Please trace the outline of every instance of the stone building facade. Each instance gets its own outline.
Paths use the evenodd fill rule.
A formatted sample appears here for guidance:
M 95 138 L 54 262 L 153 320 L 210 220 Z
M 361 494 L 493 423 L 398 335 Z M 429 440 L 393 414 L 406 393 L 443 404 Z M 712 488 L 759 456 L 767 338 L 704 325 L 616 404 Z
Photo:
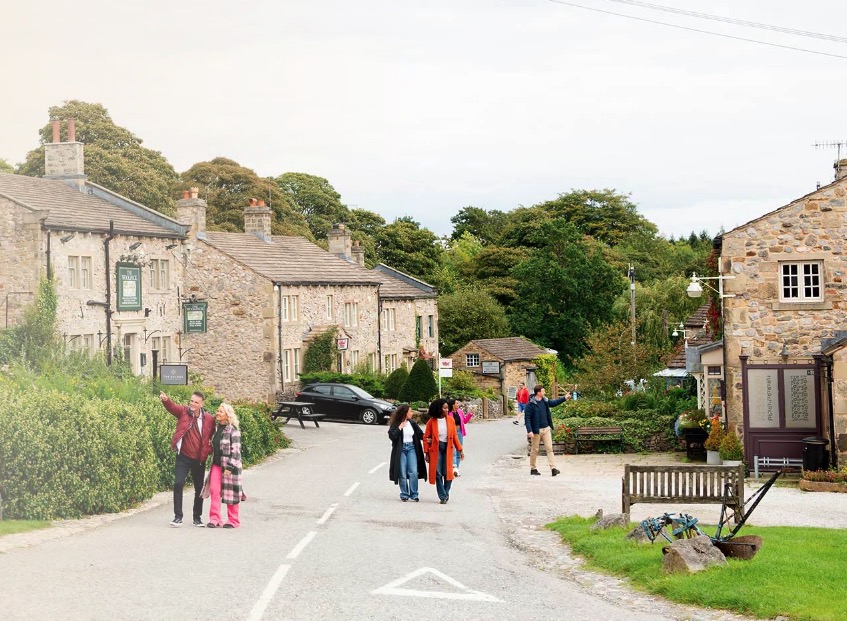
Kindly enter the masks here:
M 495 389 L 500 394 L 514 398 L 519 383 L 523 381 L 530 389 L 537 383 L 533 360 L 539 356 L 556 352 L 541 347 L 522 337 L 507 337 L 509 338 L 479 339 L 471 341 L 449 356 L 453 362 L 453 371 L 466 371 L 472 373 L 479 389 Z
M 842 464 L 847 446 L 847 373 L 837 341 L 847 325 L 847 257 L 844 250 L 847 233 L 847 181 L 840 169 L 836 181 L 761 217 L 723 234 L 719 239 L 721 275 L 724 293 L 723 306 L 727 417 L 729 424 L 744 436 L 745 457 L 751 466 L 755 458 L 788 459 L 797 463 L 802 459 L 805 437 L 827 437 L 840 453 Z

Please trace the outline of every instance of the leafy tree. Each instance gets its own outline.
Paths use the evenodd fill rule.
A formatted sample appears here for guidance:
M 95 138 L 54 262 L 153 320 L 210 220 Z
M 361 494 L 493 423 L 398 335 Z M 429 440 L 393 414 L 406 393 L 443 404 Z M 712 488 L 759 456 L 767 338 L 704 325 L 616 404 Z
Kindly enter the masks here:
M 498 338 L 510 335 L 505 309 L 501 306 L 486 292 L 476 289 L 468 289 L 445 295 L 440 295 L 438 300 L 439 320 L 439 335 L 441 342 L 441 351 L 451 353 L 457 350 L 471 340 L 485 338 Z
M 174 214 L 173 192 L 179 178 L 172 166 L 160 152 L 144 147 L 142 139 L 123 127 L 116 125 L 105 108 L 100 104 L 71 100 L 49 108 L 49 119 L 75 119 L 76 140 L 85 143 L 85 173 L 91 181 L 151 208 L 167 214 Z M 27 154 L 26 161 L 18 167 L 18 173 L 30 176 L 44 176 L 44 144 L 52 141 L 52 123 L 47 123 L 39 132 L 42 145 Z M 62 122 L 62 139 L 67 140 L 67 124 Z
M 332 371 L 337 359 L 338 353 L 335 328 L 332 328 L 314 337 L 306 350 L 304 354 L 303 373 L 311 373 Z
M 456 215 L 450 218 L 454 228 L 451 238 L 457 240 L 469 233 L 484 245 L 495 243 L 500 237 L 503 224 L 506 218 L 506 213 L 497 210 L 487 211 L 478 207 L 468 206 L 461 209 Z
M 415 363 L 410 371 L 408 379 L 404 384 L 399 393 L 399 400 L 406 403 L 410 403 L 418 401 L 428 401 L 438 393 L 438 389 L 434 374 L 426 360 L 419 358 Z
M 376 252 L 378 260 L 396 269 L 426 281 L 431 281 L 442 261 L 443 250 L 436 235 L 409 217 L 399 218 L 392 223 L 378 230 L 375 235 Z
M 290 205 L 305 218 L 313 235 L 317 239 L 326 239 L 327 232 L 334 223 L 347 223 L 350 217 L 349 209 L 341 203 L 341 196 L 325 178 L 315 176 L 303 173 L 285 173 L 275 179 L 276 184 L 282 191 Z
M 6 160 L 0 157 L 0 172 L 7 173 L 15 173 L 15 168 Z
M 521 305 L 510 308 L 509 321 L 513 334 L 521 334 L 538 343 L 557 350 L 561 359 L 567 364 L 578 358 L 585 349 L 585 339 L 590 331 L 610 318 L 612 302 L 623 287 L 623 278 L 604 259 L 598 247 L 585 241 L 572 224 L 559 219 L 542 224 L 537 233 L 530 241 L 537 246 L 528 259 L 514 268 L 513 275 L 518 281 L 517 290 Z
M 404 364 L 393 371 L 388 377 L 385 382 L 384 392 L 386 396 L 393 399 L 397 399 L 403 386 L 409 378 L 409 372 Z
M 518 281 L 512 275 L 514 268 L 529 257 L 529 250 L 524 248 L 511 248 L 495 246 L 487 246 L 474 256 L 472 261 L 468 266 L 469 277 L 473 285 L 481 288 L 491 294 L 497 302 L 507 308 L 518 301 L 517 289 Z
M 314 240 L 305 218 L 291 207 L 283 191 L 274 180 L 260 177 L 252 170 L 224 157 L 217 157 L 210 161 L 197 163 L 181 174 L 183 188 L 194 186 L 199 187 L 201 197 L 207 201 L 207 227 L 211 230 L 238 232 L 243 231 L 244 210 L 251 198 L 264 200 L 273 210 L 272 233 L 276 235 L 302 236 L 310 240 Z

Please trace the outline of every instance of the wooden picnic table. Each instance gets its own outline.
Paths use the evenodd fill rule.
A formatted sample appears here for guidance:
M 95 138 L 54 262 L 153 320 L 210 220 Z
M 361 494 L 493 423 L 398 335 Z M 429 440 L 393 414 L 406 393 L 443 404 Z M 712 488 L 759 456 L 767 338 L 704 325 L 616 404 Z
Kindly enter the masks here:
M 282 401 L 277 403 L 277 408 L 273 413 L 271 418 L 275 420 L 282 417 L 286 417 L 284 423 L 287 423 L 291 418 L 296 417 L 304 430 L 305 428 L 304 420 L 308 420 L 314 422 L 315 426 L 319 428 L 318 420 L 323 418 L 325 414 L 319 414 L 314 411 L 315 403 L 292 401 Z

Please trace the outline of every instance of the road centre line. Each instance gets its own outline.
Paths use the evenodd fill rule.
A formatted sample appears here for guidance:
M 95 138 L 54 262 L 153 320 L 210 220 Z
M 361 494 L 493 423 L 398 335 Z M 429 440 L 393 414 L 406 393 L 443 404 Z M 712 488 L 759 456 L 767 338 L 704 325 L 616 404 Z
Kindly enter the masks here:
M 325 523 L 338 506 L 338 503 L 333 503 L 327 510 L 322 516 L 322 517 L 318 519 L 316 523 L 320 525 Z
M 296 559 L 299 555 L 306 547 L 317 534 L 315 531 L 310 531 L 289 553 L 286 557 L 286 559 L 291 560 Z
M 251 610 L 246 621 L 259 621 L 263 615 L 266 608 L 275 595 L 287 573 L 291 566 L 283 563 L 276 571 L 265 588 L 258 600 Z
M 374 473 L 386 464 L 388 462 L 383 462 L 373 468 L 368 472 L 369 475 Z
M 357 488 L 360 484 L 360 482 L 355 482 L 344 494 L 345 497 L 349 497 Z

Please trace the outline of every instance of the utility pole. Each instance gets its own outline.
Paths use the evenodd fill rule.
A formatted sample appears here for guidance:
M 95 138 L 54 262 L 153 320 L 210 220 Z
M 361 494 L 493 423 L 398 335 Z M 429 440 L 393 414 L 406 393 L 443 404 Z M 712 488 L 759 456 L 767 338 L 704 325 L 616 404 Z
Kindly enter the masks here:
M 635 292 L 636 288 L 635 283 L 635 273 L 634 266 L 630 263 L 628 273 L 630 281 L 630 292 L 631 314 L 631 343 L 633 354 L 633 360 L 635 363 L 636 357 L 636 321 L 635 298 Z

